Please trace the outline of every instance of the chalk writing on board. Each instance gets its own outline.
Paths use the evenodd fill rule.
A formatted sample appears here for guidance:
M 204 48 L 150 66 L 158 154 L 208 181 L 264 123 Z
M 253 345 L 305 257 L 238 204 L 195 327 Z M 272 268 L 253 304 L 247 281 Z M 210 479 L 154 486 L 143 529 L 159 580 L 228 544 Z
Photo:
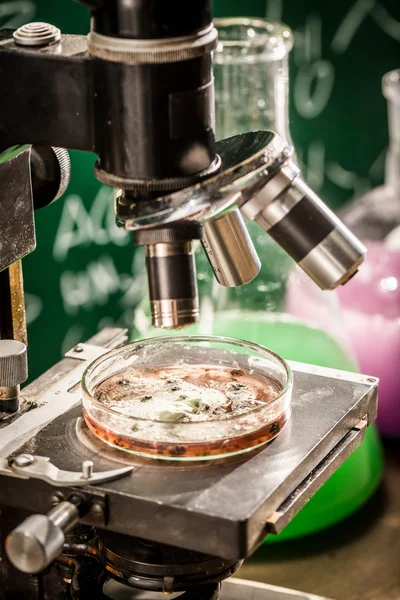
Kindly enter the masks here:
M 133 322 L 132 307 L 130 307 L 119 314 L 118 318 L 107 315 L 102 315 L 98 322 L 97 327 L 99 331 L 105 327 L 120 327 L 124 329 L 130 329 Z M 85 328 L 83 323 L 77 322 L 68 328 L 61 344 L 61 356 L 62 356 L 82 340 L 84 334 Z
M 400 22 L 393 18 L 384 6 L 378 3 L 376 3 L 371 13 L 373 19 L 387 35 L 395 40 L 400 42 Z
M 27 325 L 29 325 L 39 318 L 40 314 L 42 313 L 43 307 L 43 302 L 41 298 L 35 295 L 25 292 L 26 317 Z
M 307 16 L 303 28 L 295 32 L 294 59 L 298 69 L 294 82 L 294 100 L 297 112 L 304 118 L 313 119 L 323 112 L 329 101 L 334 87 L 335 71 L 333 64 L 322 56 L 322 24 L 320 15 L 313 13 Z
M 312 140 L 308 146 L 307 153 L 298 150 L 297 153 L 300 164 L 303 166 L 303 172 L 309 184 L 314 190 L 318 191 L 323 188 L 324 180 L 325 158 L 326 151 L 324 143 L 320 140 Z
M 133 307 L 141 300 L 146 284 L 146 275 L 143 268 L 144 262 L 144 253 L 141 249 L 134 254 L 130 273 L 122 273 L 118 271 L 113 258 L 110 254 L 104 254 L 94 261 L 89 262 L 79 273 L 69 270 L 63 271 L 60 277 L 60 290 L 64 312 L 74 319 L 74 324 L 67 329 L 61 346 L 62 354 L 81 341 L 85 330 L 84 323 L 84 314 L 101 306 L 97 326 L 99 330 L 105 327 L 118 327 L 129 328 L 133 321 Z M 107 315 L 107 305 L 112 298 L 118 317 Z
M 70 350 L 80 342 L 84 333 L 84 329 L 83 325 L 79 324 L 73 324 L 67 331 L 64 337 L 63 341 L 61 345 L 61 357 Z
M 311 119 L 319 115 L 325 108 L 330 98 L 333 89 L 334 81 L 334 68 L 331 62 L 324 60 L 319 60 L 310 65 L 304 65 L 299 68 L 294 87 L 294 99 L 298 113 L 304 118 Z
M 305 15 L 303 24 L 294 30 L 295 40 L 293 52 L 293 59 L 296 71 L 291 78 L 294 103 L 297 112 L 303 119 L 312 120 L 322 114 L 331 99 L 335 85 L 335 65 L 322 51 L 322 40 L 324 40 L 324 47 L 329 49 L 333 55 L 342 55 L 350 50 L 352 42 L 356 38 L 367 19 L 371 19 L 380 30 L 391 38 L 400 41 L 400 22 L 393 17 L 382 3 L 376 0 L 356 0 L 344 8 L 336 29 L 329 40 L 320 15 L 315 10 Z M 338 159 L 328 159 L 326 153 L 326 140 L 314 138 L 309 144 L 308 148 L 298 149 L 299 160 L 308 181 L 317 191 L 322 188 L 326 179 L 341 189 L 354 195 L 359 195 L 372 187 L 371 178 L 378 177 L 382 172 L 384 157 L 381 148 L 373 160 L 367 176 L 362 176 L 358 173 L 344 168 Z M 284 0 L 266 0 L 265 17 L 270 20 L 283 21 L 285 4 Z
M 60 290 L 65 313 L 72 316 L 78 314 L 80 309 L 91 310 L 97 306 L 105 306 L 113 295 L 117 294 L 118 301 L 124 303 L 126 294 L 132 303 L 137 302 L 141 295 L 141 285 L 138 281 L 136 285 L 132 273 L 119 273 L 111 255 L 105 254 L 86 264 L 83 270 L 76 272 L 69 270 L 63 271 L 60 278 Z
M 339 54 L 345 52 L 349 46 L 356 33 L 362 24 L 365 18 L 371 10 L 375 3 L 375 0 L 357 0 L 357 2 L 352 6 L 344 17 L 332 39 L 331 46 L 333 51 Z
M 332 40 L 331 47 L 334 52 L 340 54 L 345 52 L 365 20 L 369 16 L 384 33 L 395 40 L 400 42 L 400 22 L 393 18 L 386 8 L 380 3 L 375 0 L 358 0 L 348 11 L 336 32 Z
M 60 263 L 67 259 L 69 251 L 73 248 L 80 246 L 87 247 L 92 244 L 102 246 L 109 244 L 114 244 L 118 246 L 123 246 L 129 244 L 129 233 L 123 229 L 116 227 L 111 189 L 102 186 L 89 210 L 87 210 L 81 197 L 75 194 L 67 196 L 63 199 L 63 208 L 53 247 L 53 258 Z

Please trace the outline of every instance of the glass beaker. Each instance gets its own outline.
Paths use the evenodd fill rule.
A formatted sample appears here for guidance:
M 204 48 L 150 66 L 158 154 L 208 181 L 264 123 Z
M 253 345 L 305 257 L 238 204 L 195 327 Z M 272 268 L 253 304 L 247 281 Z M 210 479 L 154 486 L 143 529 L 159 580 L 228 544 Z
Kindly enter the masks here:
M 383 78 L 383 92 L 388 104 L 390 146 L 386 158 L 386 175 L 384 184 L 352 202 L 342 212 L 341 218 L 365 244 L 368 250 L 366 263 L 357 276 L 345 286 L 337 291 L 335 303 L 342 316 L 344 325 L 361 370 L 380 379 L 377 424 L 383 435 L 400 437 L 400 382 L 397 371 L 400 360 L 400 69 L 386 74 Z M 300 273 L 296 272 L 289 286 L 289 307 L 295 314 L 309 318 L 312 314 L 314 319 L 328 331 L 331 326 L 330 313 L 321 309 L 321 293 L 310 285 Z
M 260 273 L 251 282 L 239 287 L 222 287 L 215 279 L 207 261 L 200 253 L 197 257 L 201 319 L 197 329 L 203 333 L 233 336 L 259 343 L 266 340 L 287 358 L 320 365 L 352 370 L 356 369 L 356 364 L 347 346 L 340 319 L 336 324 L 336 335 L 333 337 L 313 324 L 287 314 L 286 299 L 287 281 L 296 264 L 256 223 L 247 221 L 248 228 L 262 265 Z M 214 54 L 214 66 L 216 109 L 216 138 L 220 139 L 250 130 L 267 129 L 276 131 L 290 142 L 288 94 L 289 81 L 288 58 L 293 45 L 292 31 L 284 25 L 256 19 L 233 18 L 215 20 L 219 37 L 218 45 Z M 325 304 L 333 301 L 329 294 L 325 298 Z
M 218 44 L 213 57 L 215 83 L 216 136 L 218 140 L 249 131 L 262 130 L 274 130 L 290 143 L 288 111 L 288 57 L 293 45 L 293 36 L 291 30 L 283 24 L 270 23 L 260 19 L 228 18 L 214 20 L 218 33 Z M 200 331 L 213 331 L 219 312 L 249 309 L 252 313 L 257 310 L 270 312 L 276 310 L 283 300 L 285 281 L 294 261 L 254 222 L 247 221 L 246 224 L 262 264 L 260 274 L 246 285 L 238 287 L 224 287 L 218 284 L 203 252 L 198 252 L 196 256 L 201 314 Z M 246 315 L 248 325 L 253 317 Z M 226 323 L 231 319 L 226 315 Z
M 290 142 L 290 134 L 288 124 L 288 57 L 293 45 L 293 36 L 291 30 L 284 25 L 254 19 L 228 18 L 226 19 L 215 19 L 214 23 L 218 30 L 218 44 L 213 57 L 213 65 L 215 81 L 216 136 L 217 140 L 254 130 L 263 129 L 276 131 L 285 139 Z

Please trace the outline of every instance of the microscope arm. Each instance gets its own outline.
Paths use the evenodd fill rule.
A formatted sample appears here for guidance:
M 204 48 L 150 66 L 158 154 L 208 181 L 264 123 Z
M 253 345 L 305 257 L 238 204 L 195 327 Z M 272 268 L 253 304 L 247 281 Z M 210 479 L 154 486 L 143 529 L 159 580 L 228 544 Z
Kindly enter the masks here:
M 0 88 L 6 91 L 0 95 L 0 149 L 5 149 L 17 144 L 32 144 L 90 151 L 94 151 L 94 142 L 91 94 L 91 80 L 90 76 L 91 62 L 87 52 L 86 39 L 82 36 L 63 36 L 61 43 L 43 47 L 28 47 L 15 45 L 12 30 L 0 30 Z

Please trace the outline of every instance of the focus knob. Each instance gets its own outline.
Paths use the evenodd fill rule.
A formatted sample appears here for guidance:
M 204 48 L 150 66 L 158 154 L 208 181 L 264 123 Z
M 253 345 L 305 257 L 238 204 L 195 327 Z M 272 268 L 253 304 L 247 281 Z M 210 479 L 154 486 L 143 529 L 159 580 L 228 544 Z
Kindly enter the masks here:
M 69 155 L 67 150 L 63 148 L 41 146 L 33 145 L 31 151 L 31 158 L 30 156 L 33 203 L 35 210 L 46 206 L 58 199 L 63 195 L 69 185 L 71 170 L 71 165 Z
M 4 339 L 0 341 L 0 387 L 15 387 L 26 381 L 28 376 L 27 355 L 27 349 L 25 344 L 16 340 L 10 340 Z
M 46 515 L 35 514 L 29 517 L 7 536 L 5 547 L 7 555 L 14 567 L 25 573 L 34 574 L 42 571 L 51 564 L 62 551 L 65 540 L 64 533 L 74 526 L 79 521 L 79 512 L 77 507 L 70 502 L 61 502 Z

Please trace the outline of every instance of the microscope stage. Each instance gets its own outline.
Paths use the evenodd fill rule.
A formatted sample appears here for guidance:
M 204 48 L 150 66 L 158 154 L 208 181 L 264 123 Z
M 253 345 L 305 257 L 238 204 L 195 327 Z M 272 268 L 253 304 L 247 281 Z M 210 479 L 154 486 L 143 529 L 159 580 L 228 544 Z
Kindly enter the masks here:
M 66 358 L 26 389 L 26 399 L 35 399 L 39 406 L 0 431 L 0 503 L 29 511 L 45 513 L 51 508 L 51 500 L 56 488 L 67 498 L 73 488 L 58 488 L 37 479 L 24 479 L 12 472 L 6 461 L 7 456 L 25 453 L 48 457 L 60 469 L 80 472 L 83 460 L 93 460 L 95 472 L 113 469 L 129 464 L 135 467 L 129 475 L 107 483 L 76 488 L 87 494 L 100 496 L 107 506 L 107 519 L 100 524 L 90 512 L 81 521 L 121 533 L 229 559 L 248 557 L 269 533 L 278 533 L 357 446 L 362 440 L 366 425 L 374 420 L 376 412 L 377 380 L 354 374 L 297 363 L 291 363 L 294 375 L 291 419 L 276 439 L 260 451 L 225 461 L 178 463 L 140 458 L 108 446 L 91 434 L 83 421 L 79 385 L 71 389 L 71 384 L 78 382 L 85 367 L 94 357 Z
M 222 591 L 219 600 L 329 600 L 319 596 L 295 591 L 283 588 L 250 581 L 242 580 L 238 578 L 232 578 L 222 583 Z M 151 600 L 156 598 L 160 598 L 160 594 L 154 595 L 141 592 L 136 592 L 112 580 L 110 580 L 106 585 L 104 592 L 111 600 Z M 180 600 L 177 596 L 175 600 Z

